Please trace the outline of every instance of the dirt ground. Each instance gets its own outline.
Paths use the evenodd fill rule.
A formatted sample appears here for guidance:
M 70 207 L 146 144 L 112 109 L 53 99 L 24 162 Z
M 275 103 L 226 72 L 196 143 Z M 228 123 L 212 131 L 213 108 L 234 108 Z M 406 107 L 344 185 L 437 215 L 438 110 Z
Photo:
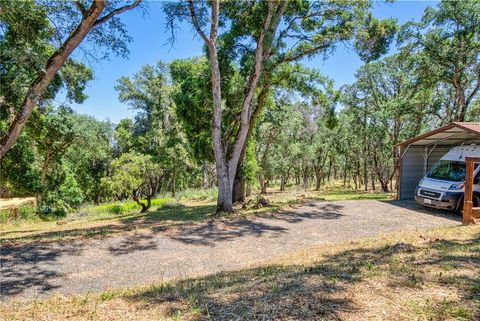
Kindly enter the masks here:
M 423 229 L 460 224 L 461 219 L 458 215 L 421 208 L 411 201 L 388 201 L 363 200 L 330 202 L 313 201 L 290 210 L 246 219 L 227 220 L 181 226 L 173 228 L 150 228 L 101 239 L 93 239 L 46 243 L 21 244 L 1 247 L 1 263 L 0 270 L 1 280 L 0 293 L 3 300 L 14 298 L 36 299 L 56 293 L 73 294 L 102 291 L 161 281 L 206 275 L 221 271 L 230 271 L 251 267 L 276 257 L 315 246 L 321 246 L 368 237 L 372 237 L 395 231 Z

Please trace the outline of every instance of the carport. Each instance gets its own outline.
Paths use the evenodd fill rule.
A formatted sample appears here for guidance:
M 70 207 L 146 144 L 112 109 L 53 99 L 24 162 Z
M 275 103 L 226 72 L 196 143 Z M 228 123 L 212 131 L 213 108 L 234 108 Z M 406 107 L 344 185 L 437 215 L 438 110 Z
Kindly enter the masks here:
M 445 126 L 412 138 L 397 145 L 399 156 L 400 154 L 400 168 L 398 189 L 397 194 L 397 199 L 413 199 L 416 187 L 421 179 L 436 162 L 454 146 L 470 144 L 480 144 L 480 123 L 460 122 L 454 122 Z

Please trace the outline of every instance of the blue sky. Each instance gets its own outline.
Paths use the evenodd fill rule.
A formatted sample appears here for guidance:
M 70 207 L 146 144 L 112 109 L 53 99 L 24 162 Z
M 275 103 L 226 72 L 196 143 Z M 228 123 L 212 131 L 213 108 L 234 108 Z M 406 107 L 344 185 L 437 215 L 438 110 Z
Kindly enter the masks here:
M 177 31 L 177 39 L 173 48 L 167 43 L 169 35 L 165 27 L 165 18 L 162 12 L 160 1 L 149 2 L 149 9 L 146 14 L 138 10 L 127 12 L 121 16 L 133 41 L 129 46 L 130 55 L 128 59 L 114 57 L 95 66 L 95 79 L 89 83 L 86 92 L 89 97 L 83 104 L 73 106 L 79 113 L 92 115 L 100 120 L 109 119 L 116 124 L 120 119 L 135 115 L 126 105 L 119 102 L 117 93 L 114 88 L 117 80 L 123 76 L 130 76 L 136 72 L 145 64 L 153 64 L 160 60 L 168 62 L 178 58 L 187 58 L 202 54 L 202 44 L 188 24 Z M 305 62 L 308 66 L 318 68 L 321 72 L 334 80 L 336 87 L 353 82 L 355 71 L 363 64 L 358 57 L 350 48 L 340 45 L 337 49 L 326 61 L 320 56 Z M 428 5 L 435 6 L 435 1 L 399 1 L 392 3 L 376 2 L 373 12 L 377 18 L 397 18 L 400 24 L 411 20 L 419 20 Z

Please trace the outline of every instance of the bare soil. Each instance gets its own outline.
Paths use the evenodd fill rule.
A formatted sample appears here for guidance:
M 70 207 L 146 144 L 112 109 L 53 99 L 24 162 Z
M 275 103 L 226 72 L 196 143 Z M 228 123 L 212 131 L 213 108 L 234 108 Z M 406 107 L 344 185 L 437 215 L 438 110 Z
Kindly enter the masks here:
M 102 239 L 86 239 L 58 242 L 21 244 L 2 246 L 0 256 L 1 261 L 0 272 L 0 292 L 2 300 L 7 301 L 14 298 L 31 300 L 49 296 L 55 293 L 64 294 L 76 294 L 96 292 L 164 281 L 203 276 L 223 271 L 230 271 L 253 267 L 277 257 L 316 246 L 328 249 L 332 244 L 369 237 L 373 237 L 395 231 L 426 229 L 444 226 L 459 225 L 461 219 L 459 215 L 421 208 L 412 202 L 363 200 L 330 202 L 313 201 L 289 210 L 247 219 L 221 220 L 204 223 L 178 226 L 173 228 L 163 227 L 146 228 Z

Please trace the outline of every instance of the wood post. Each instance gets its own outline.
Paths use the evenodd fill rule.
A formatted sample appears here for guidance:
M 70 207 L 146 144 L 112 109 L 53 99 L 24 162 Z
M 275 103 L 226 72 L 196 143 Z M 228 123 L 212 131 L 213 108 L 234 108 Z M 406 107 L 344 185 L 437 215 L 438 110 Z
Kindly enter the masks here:
M 478 218 L 480 213 L 480 208 L 473 208 L 473 195 L 474 173 L 474 162 L 480 162 L 480 157 L 465 157 L 466 165 L 466 172 L 464 192 L 463 220 L 463 224 L 468 224 L 475 223 L 475 218 Z

